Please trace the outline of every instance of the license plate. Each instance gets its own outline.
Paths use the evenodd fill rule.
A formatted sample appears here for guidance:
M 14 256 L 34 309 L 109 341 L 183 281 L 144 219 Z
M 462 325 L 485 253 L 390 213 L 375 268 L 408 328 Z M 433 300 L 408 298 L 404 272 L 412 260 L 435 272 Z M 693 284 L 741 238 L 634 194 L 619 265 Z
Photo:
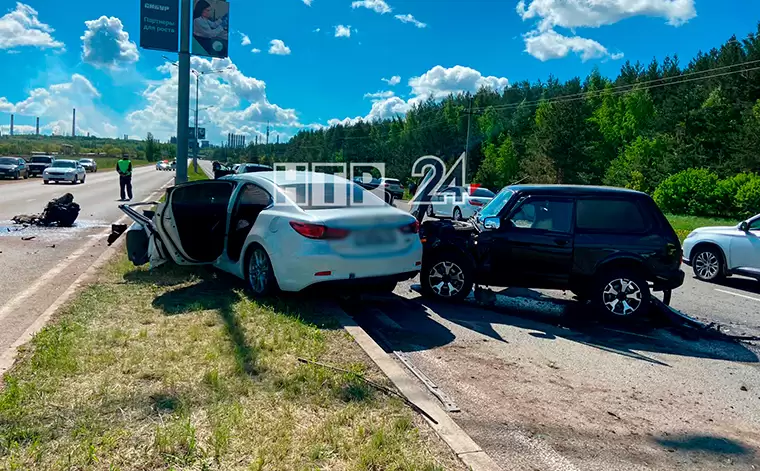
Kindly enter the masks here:
M 363 231 L 355 234 L 356 246 L 390 245 L 396 242 L 396 234 L 392 231 Z

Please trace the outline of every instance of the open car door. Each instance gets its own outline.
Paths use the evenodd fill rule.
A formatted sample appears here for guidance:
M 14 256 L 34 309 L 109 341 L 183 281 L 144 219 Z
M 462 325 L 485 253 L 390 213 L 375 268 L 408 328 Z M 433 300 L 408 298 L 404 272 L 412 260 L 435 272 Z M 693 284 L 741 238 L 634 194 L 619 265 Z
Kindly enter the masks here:
M 201 265 L 214 263 L 223 253 L 227 230 L 228 210 L 231 197 L 235 186 L 235 182 L 222 180 L 205 180 L 177 185 L 167 190 L 165 203 L 159 203 L 154 214 L 141 214 L 134 208 L 142 203 L 122 205 L 119 207 L 136 222 L 127 232 L 127 248 L 130 260 L 137 265 L 150 262 L 152 268 L 161 265 L 169 259 L 180 265 Z

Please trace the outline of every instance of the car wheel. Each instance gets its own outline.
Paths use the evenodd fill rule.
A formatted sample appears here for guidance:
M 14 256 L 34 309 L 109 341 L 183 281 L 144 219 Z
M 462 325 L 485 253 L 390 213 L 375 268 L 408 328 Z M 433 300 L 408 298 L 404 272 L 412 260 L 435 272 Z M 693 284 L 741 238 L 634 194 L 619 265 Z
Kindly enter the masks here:
M 693 271 L 696 277 L 702 281 L 711 282 L 718 281 L 723 277 L 722 264 L 722 256 L 717 249 L 711 248 L 705 248 L 699 250 L 695 255 L 693 259 Z
M 427 215 L 430 217 L 435 217 L 435 214 L 434 209 L 432 203 L 430 203 L 427 209 Z
M 47 185 L 50 183 L 48 180 L 43 180 L 43 182 L 46 186 Z
M 453 213 L 453 219 L 456 221 L 461 221 L 462 219 L 462 213 L 460 209 L 461 208 L 455 207 Z
M 257 247 L 251 253 L 248 259 L 247 268 L 247 278 L 248 286 L 255 297 L 260 297 L 265 296 L 273 292 L 276 288 L 276 282 L 270 258 L 266 252 L 262 247 Z
M 592 301 L 596 304 L 601 314 L 612 319 L 632 318 L 642 316 L 648 312 L 651 298 L 651 293 L 647 281 L 635 271 L 627 270 L 614 270 L 605 273 L 598 277 Z
M 72 185 L 77 185 L 79 183 L 78 176 L 75 176 L 73 182 L 72 180 Z
M 17 171 L 14 176 L 15 181 L 20 179 L 20 172 Z
M 27 172 L 26 174 L 25 172 L 24 177 L 25 180 L 29 178 L 29 174 Z
M 421 272 L 421 278 L 423 294 L 431 297 L 448 300 L 461 301 L 471 293 L 473 285 L 473 272 L 472 265 L 463 255 L 455 254 L 442 254 L 425 263 Z
M 86 176 L 83 176 L 82 180 L 81 181 L 82 184 L 84 184 L 86 180 Z

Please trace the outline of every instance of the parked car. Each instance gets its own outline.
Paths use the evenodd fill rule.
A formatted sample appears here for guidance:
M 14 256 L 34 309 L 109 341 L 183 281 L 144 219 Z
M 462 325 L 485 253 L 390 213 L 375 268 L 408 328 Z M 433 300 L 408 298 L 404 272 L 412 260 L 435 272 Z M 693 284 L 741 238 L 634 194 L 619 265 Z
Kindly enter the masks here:
M 421 230 L 424 251 L 421 278 L 422 290 L 426 295 L 443 299 L 461 300 L 471 292 L 473 284 L 503 287 L 518 287 L 571 290 L 581 299 L 591 301 L 605 316 L 626 317 L 642 315 L 648 310 L 651 291 L 669 291 L 682 285 L 685 276 L 680 268 L 682 251 L 678 237 L 651 197 L 643 193 L 615 188 L 553 185 L 519 185 L 505 188 L 469 222 L 425 221 Z
M 28 179 L 29 174 L 26 162 L 23 158 L 17 157 L 0 157 L 0 178 L 13 178 L 17 180 L 21 178 Z
M 273 171 L 273 168 L 269 166 L 258 164 L 244 163 L 239 165 L 235 171 L 236 174 L 241 174 L 261 172 L 269 172 Z
M 85 183 L 86 177 L 86 170 L 80 165 L 78 161 L 72 160 L 60 160 L 56 159 L 50 167 L 46 168 L 43 172 L 43 183 L 48 185 L 51 181 L 56 183 L 61 182 L 69 182 L 73 184 Z
M 356 178 L 353 180 L 366 189 L 373 190 L 380 188 L 387 192 L 395 199 L 400 199 L 403 197 L 404 191 L 403 187 L 398 179 L 384 178 L 376 178 L 367 183 L 363 183 L 361 178 Z
M 161 171 L 168 171 L 170 170 L 170 166 L 168 162 L 169 161 L 159 161 L 156 165 L 156 170 Z
M 719 281 L 727 276 L 740 275 L 751 277 L 760 281 L 760 214 L 741 222 L 735 226 L 698 228 L 687 236 L 683 244 L 684 250 L 683 262 L 693 268 L 694 274 L 700 280 L 711 282 Z
M 55 157 L 51 156 L 33 156 L 29 161 L 29 163 L 27 164 L 29 176 L 32 177 L 43 174 L 44 170 L 51 166 L 54 161 L 55 161 Z
M 320 183 L 313 183 L 315 172 L 257 172 L 177 185 L 167 190 L 166 202 L 158 205 L 154 216 L 150 218 L 135 209 L 140 203 L 120 206 L 135 222 L 127 233 L 127 247 L 130 260 L 139 265 L 150 262 L 151 266 L 161 265 L 169 260 L 182 265 L 212 265 L 247 281 L 253 295 L 261 296 L 276 290 L 295 292 L 311 287 L 363 286 L 373 290 L 392 291 L 397 282 L 417 276 L 422 260 L 422 246 L 418 236 L 419 223 L 409 214 L 385 204 L 382 199 L 341 177 L 319 174 Z
M 176 171 L 177 163 L 176 159 L 175 161 L 174 159 L 170 164 L 170 170 L 175 171 Z
M 431 199 L 432 204 L 428 205 L 427 214 L 432 217 L 449 217 L 457 221 L 466 220 L 472 217 L 495 197 L 494 193 L 487 189 L 473 186 L 465 187 L 449 187 L 433 195 Z
M 79 164 L 89 173 L 96 173 L 98 169 L 97 164 L 97 163 L 94 159 L 84 158 L 79 160 Z

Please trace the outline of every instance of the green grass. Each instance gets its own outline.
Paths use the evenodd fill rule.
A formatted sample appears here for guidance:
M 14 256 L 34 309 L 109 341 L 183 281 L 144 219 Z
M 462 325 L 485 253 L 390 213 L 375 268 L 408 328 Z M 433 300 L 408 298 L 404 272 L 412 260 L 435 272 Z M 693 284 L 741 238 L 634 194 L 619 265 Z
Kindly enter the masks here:
M 98 171 L 116 170 L 116 165 L 119 159 L 118 158 L 96 157 L 94 159 L 98 166 Z M 155 162 L 149 162 L 146 160 L 142 160 L 132 159 L 133 167 L 138 167 L 150 165 L 155 165 Z M 76 160 L 80 160 L 77 157 Z
M 192 181 L 207 180 L 208 177 L 201 168 L 198 164 L 198 172 L 194 172 L 194 167 L 191 163 L 188 169 L 188 181 Z
M 709 226 L 735 226 L 739 221 L 726 219 L 691 216 L 671 215 L 667 215 L 667 217 L 682 242 L 690 232 L 697 228 Z
M 167 266 L 151 272 L 133 267 L 123 255 L 104 271 L 97 283 L 87 288 L 22 350 L 19 362 L 4 378 L 4 388 L 0 393 L 0 470 L 207 470 L 424 470 L 463 469 L 454 456 L 400 400 L 387 397 L 366 385 L 356 374 L 390 385 L 343 329 L 339 329 L 322 302 L 288 299 L 254 302 L 240 290 L 237 281 L 211 272 Z M 331 363 L 356 373 L 344 374 L 297 362 L 300 357 Z

